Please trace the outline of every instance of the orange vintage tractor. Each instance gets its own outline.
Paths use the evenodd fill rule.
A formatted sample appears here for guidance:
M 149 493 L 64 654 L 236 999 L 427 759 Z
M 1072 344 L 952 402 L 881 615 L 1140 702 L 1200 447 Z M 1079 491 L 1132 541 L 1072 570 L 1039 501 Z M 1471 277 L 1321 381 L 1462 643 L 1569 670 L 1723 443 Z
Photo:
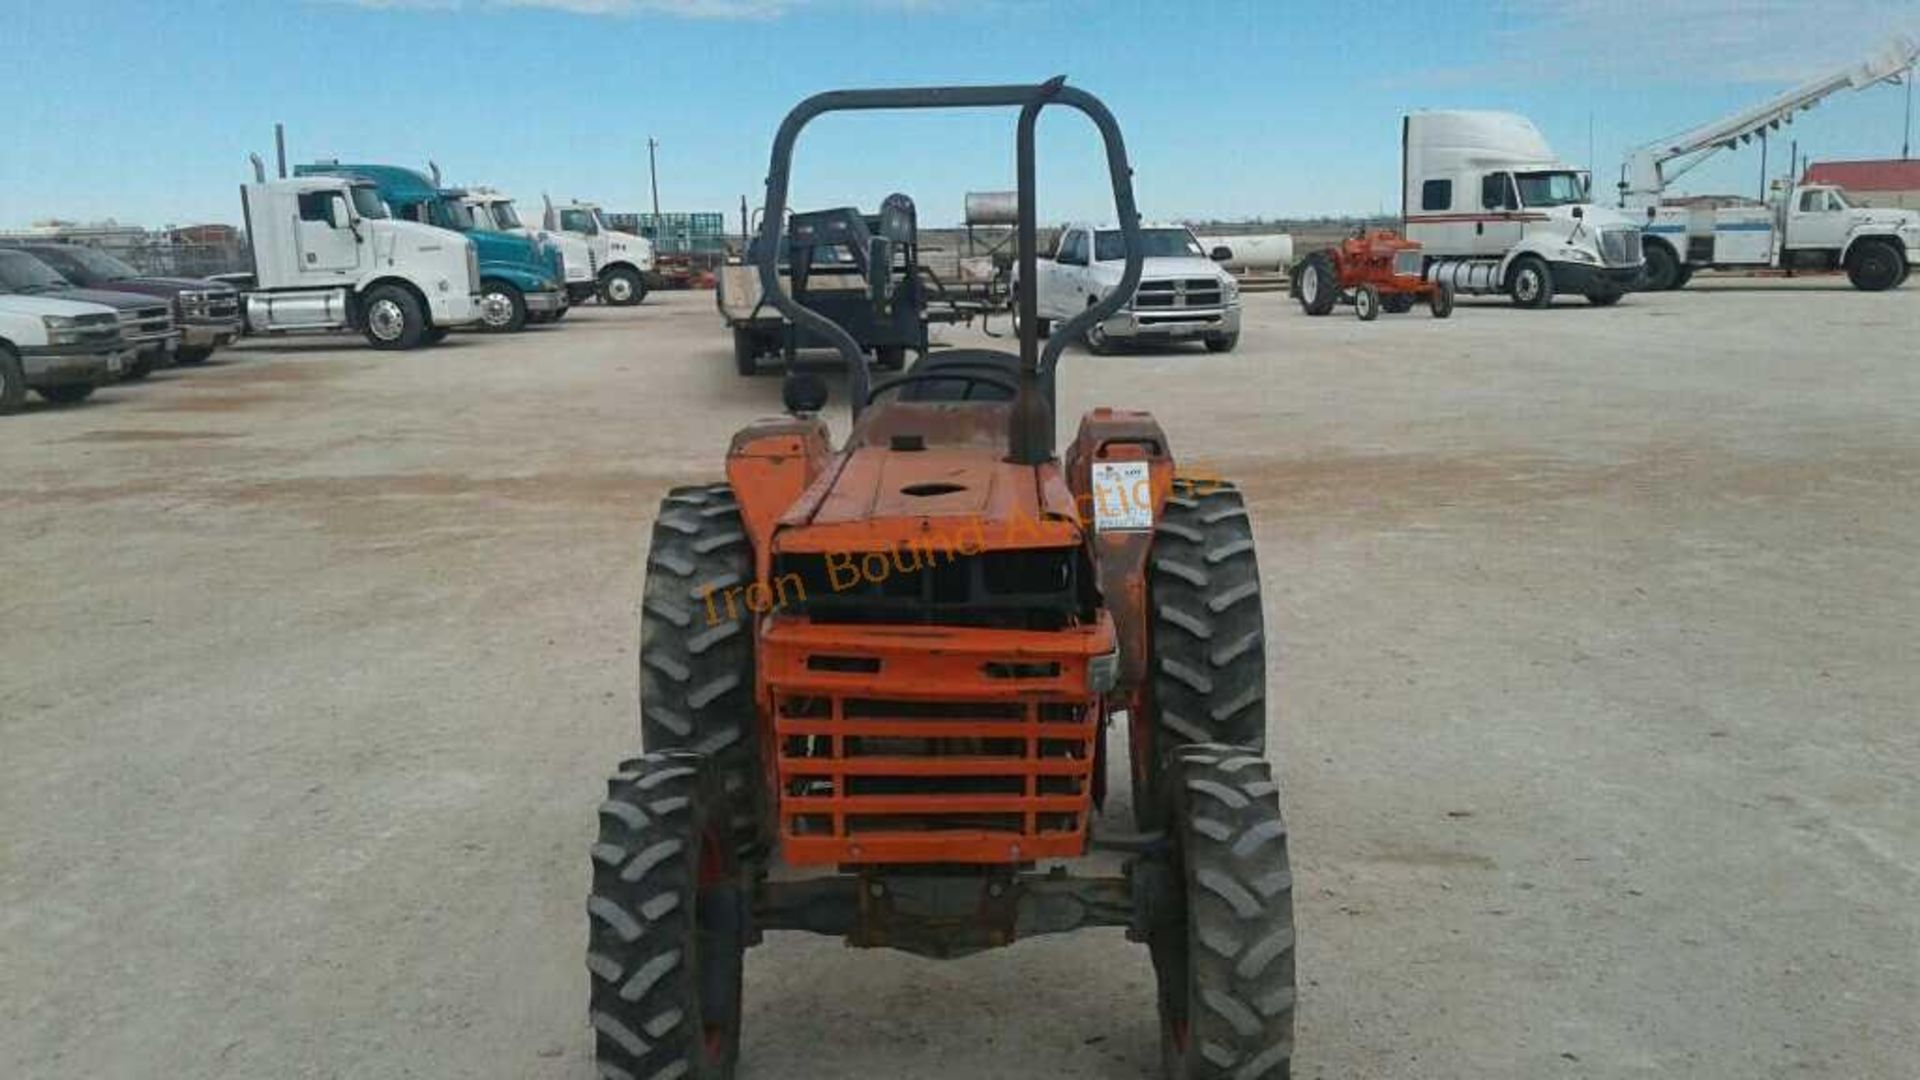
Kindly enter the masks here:
M 1454 293 L 1450 285 L 1425 280 L 1421 245 L 1389 230 L 1366 231 L 1358 228 L 1339 245 L 1314 252 L 1293 269 L 1291 291 L 1308 316 L 1326 315 L 1338 303 L 1352 303 L 1359 319 L 1372 322 L 1383 310 L 1395 314 L 1409 311 L 1418 300 L 1425 299 L 1434 318 L 1448 318 L 1454 308 Z
M 1020 352 L 943 350 L 877 385 L 848 331 L 781 290 L 771 257 L 757 266 L 766 294 L 804 330 L 835 343 L 849 367 L 854 421 L 842 447 L 831 445 L 818 377 L 789 375 L 786 416 L 756 422 L 733 436 L 724 481 L 675 489 L 661 504 L 648 557 L 639 651 L 643 755 L 623 762 L 600 809 L 589 905 L 590 1016 L 601 1075 L 614 1078 L 732 1077 L 738 1056 L 743 952 L 769 930 L 806 930 L 932 957 L 955 957 L 1043 934 L 1117 925 L 1151 949 L 1168 1075 L 1281 1079 L 1290 1072 L 1295 984 L 1288 841 L 1265 743 L 1266 655 L 1252 525 L 1234 487 L 1179 474 L 1165 432 L 1145 413 L 1100 407 L 1084 415 L 1063 455 L 1054 446 L 1054 373 L 1063 346 L 1130 298 L 1143 268 L 1137 214 L 1120 130 L 1099 100 L 1056 79 L 1039 85 L 845 91 L 811 97 L 788 115 L 773 145 L 759 252 L 780 252 L 793 143 L 809 120 L 834 110 L 1017 107 Z M 1053 335 L 1043 353 L 1035 334 L 1034 128 L 1046 105 L 1077 108 L 1101 133 L 1128 258 L 1122 283 Z M 1098 816 L 1106 795 L 1108 723 L 1124 721 L 1134 822 L 1116 831 Z M 861 244 L 874 305 L 888 305 L 896 231 L 884 214 Z M 1081 859 L 1098 847 L 1124 872 L 1090 873 Z

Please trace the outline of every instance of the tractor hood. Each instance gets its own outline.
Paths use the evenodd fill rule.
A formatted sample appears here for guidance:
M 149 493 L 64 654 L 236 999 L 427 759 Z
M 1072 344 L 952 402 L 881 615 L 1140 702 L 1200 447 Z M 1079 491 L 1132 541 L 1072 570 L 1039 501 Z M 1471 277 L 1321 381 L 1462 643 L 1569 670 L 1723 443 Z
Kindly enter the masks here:
M 1074 502 L 1057 465 L 1027 466 L 1004 462 L 1002 453 L 975 446 L 935 445 L 913 451 L 867 444 L 850 450 L 835 469 L 825 472 L 782 518 L 774 540 L 775 551 L 854 554 L 917 546 L 963 551 L 1070 546 L 1081 540 Z

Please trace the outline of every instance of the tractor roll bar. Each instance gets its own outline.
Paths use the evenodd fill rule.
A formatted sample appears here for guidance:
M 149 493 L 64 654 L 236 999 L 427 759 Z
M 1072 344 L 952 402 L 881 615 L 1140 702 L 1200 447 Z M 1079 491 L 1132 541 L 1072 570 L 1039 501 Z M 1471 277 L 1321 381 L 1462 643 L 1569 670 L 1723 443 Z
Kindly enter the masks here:
M 780 126 L 772 149 L 762 221 L 758 271 L 763 295 L 797 326 L 831 341 L 845 359 L 850 374 L 852 405 L 856 418 L 871 392 L 871 373 L 858 342 L 833 320 L 804 306 L 780 288 L 778 266 L 794 146 L 802 129 L 817 116 L 836 111 L 1002 107 L 1021 107 L 1017 138 L 1020 349 L 1020 390 L 1012 409 L 1011 456 L 1017 462 L 1037 464 L 1053 457 L 1053 376 L 1061 351 L 1089 327 L 1118 311 L 1133 295 L 1142 274 L 1143 262 L 1138 220 L 1123 137 L 1109 109 L 1094 95 L 1066 85 L 1064 75 L 1039 84 L 834 91 L 809 97 L 794 108 Z M 1114 290 L 1060 327 L 1041 353 L 1037 336 L 1037 276 L 1034 131 L 1040 109 L 1055 103 L 1070 106 L 1088 115 L 1102 135 L 1126 257 L 1122 280 Z

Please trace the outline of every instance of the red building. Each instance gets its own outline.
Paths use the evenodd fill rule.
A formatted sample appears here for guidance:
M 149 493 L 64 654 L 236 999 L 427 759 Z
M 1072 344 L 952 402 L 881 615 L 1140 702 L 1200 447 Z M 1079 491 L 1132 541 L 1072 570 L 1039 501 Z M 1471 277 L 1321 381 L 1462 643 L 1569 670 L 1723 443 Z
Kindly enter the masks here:
M 1812 163 L 1807 169 L 1802 182 L 1838 185 L 1846 191 L 1850 202 L 1856 205 L 1920 209 L 1920 159 L 1829 162 Z

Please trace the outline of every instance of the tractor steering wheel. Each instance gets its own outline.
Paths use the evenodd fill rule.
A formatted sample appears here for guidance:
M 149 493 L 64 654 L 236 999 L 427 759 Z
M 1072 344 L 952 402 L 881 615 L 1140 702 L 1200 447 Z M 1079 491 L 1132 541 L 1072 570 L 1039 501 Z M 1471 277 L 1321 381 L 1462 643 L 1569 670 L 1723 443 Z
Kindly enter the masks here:
M 922 372 L 911 372 L 888 379 L 877 384 L 870 390 L 865 404 L 872 404 L 881 394 L 918 383 L 957 382 L 964 384 L 965 390 L 959 400 L 969 400 L 973 386 L 991 386 L 1006 392 L 1009 400 L 1018 395 L 1018 384 L 997 371 L 976 370 L 970 371 L 959 365 Z

